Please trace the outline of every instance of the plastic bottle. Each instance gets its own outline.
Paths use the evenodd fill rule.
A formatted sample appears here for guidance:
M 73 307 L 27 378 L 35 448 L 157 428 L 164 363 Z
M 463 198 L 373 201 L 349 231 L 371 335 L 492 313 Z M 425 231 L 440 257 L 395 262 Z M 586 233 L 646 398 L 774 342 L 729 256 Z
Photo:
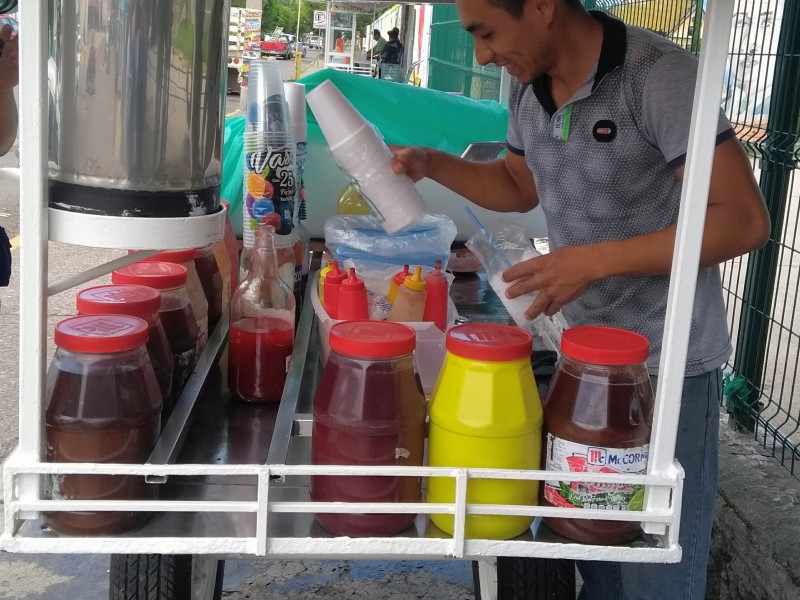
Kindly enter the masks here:
M 324 294 L 323 305 L 328 316 L 334 319 L 338 319 L 339 292 L 341 284 L 346 279 L 346 273 L 340 269 L 338 261 L 333 261 L 332 269 L 326 274 L 324 285 Z
M 425 278 L 426 286 L 426 298 L 423 317 L 423 321 L 432 322 L 441 330 L 445 332 L 447 325 L 448 291 L 448 280 L 442 271 L 440 259 L 435 261 L 435 269 L 427 274 Z
M 523 330 L 503 325 L 487 323 L 471 323 L 450 328 L 446 338 L 447 353 L 431 400 L 428 448 L 428 462 L 431 466 L 533 470 L 540 468 L 543 413 L 530 361 L 533 337 Z M 536 505 L 540 482 L 532 480 L 487 480 L 469 481 L 470 503 Z M 467 515 L 465 535 L 472 538 L 509 539 L 521 534 L 530 527 L 533 517 L 496 515 Z M 427 501 L 433 503 L 454 502 L 456 489 L 453 479 L 433 477 L 427 483 Z M 455 529 L 453 515 L 435 514 L 430 519 L 442 530 L 452 534 Z
M 333 260 L 327 260 L 327 265 L 320 270 L 318 285 L 318 296 L 320 300 L 324 303 L 324 282 L 327 275 L 331 270 L 333 265 Z
M 301 265 L 297 262 L 302 260 L 300 247 L 301 243 L 296 234 L 292 231 L 291 233 L 283 235 L 279 234 L 275 234 L 274 239 L 274 244 L 278 261 L 279 275 L 281 279 L 292 291 L 295 298 L 296 307 L 299 310 L 302 304 L 301 275 Z
M 158 438 L 162 397 L 145 345 L 148 339 L 148 323 L 136 317 L 106 314 L 73 317 L 59 322 L 54 333 L 56 351 L 47 376 L 47 402 L 44 437 L 47 461 L 57 463 L 107 463 L 144 464 Z M 52 477 L 53 497 L 74 500 L 144 500 L 153 498 L 153 486 L 146 485 L 143 477 L 132 475 L 99 475 L 84 473 Z M 149 513 L 108 511 L 44 512 L 45 523 L 60 533 L 80 535 L 103 535 L 119 533 L 132 529 L 147 519 Z
M 208 337 L 209 328 L 208 301 L 194 261 L 196 254 L 196 249 L 189 249 L 162 251 L 140 262 L 163 262 L 177 264 L 186 267 L 187 271 L 186 289 L 189 297 L 191 308 L 196 320 L 199 331 L 196 346 L 198 355 L 202 352 L 206 345 Z
M 349 277 L 340 284 L 338 307 L 338 314 L 337 318 L 340 320 L 368 320 L 369 316 L 366 287 L 363 281 L 357 278 L 355 268 L 350 268 Z
M 234 275 L 234 271 L 228 250 L 224 241 L 219 241 L 213 244 L 213 252 L 222 280 L 222 298 L 221 315 L 228 314 L 233 287 L 232 279 Z
M 277 256 L 274 244 L 275 230 L 271 225 L 259 224 L 256 229 L 251 268 L 247 276 L 236 290 L 231 303 L 231 320 L 229 342 L 229 388 L 234 395 L 248 402 L 262 403 L 279 401 L 282 394 L 293 346 L 295 303 L 292 291 L 279 277 Z
M 224 284 L 221 271 L 214 250 L 214 244 L 196 249 L 194 264 L 207 301 L 209 331 L 213 330 L 223 313 L 223 306 Z
M 387 296 L 387 300 L 391 305 L 393 303 L 397 293 L 398 288 L 403 285 L 405 279 L 409 274 L 410 266 L 406 263 L 401 271 L 397 272 L 392 278 Z
M 224 243 L 230 260 L 231 272 L 230 282 L 231 286 L 231 293 L 238 287 L 239 279 L 239 244 L 232 226 L 230 219 L 230 205 L 225 199 L 220 202 L 225 206 L 228 211 L 225 222 Z
M 294 231 L 302 243 L 302 250 L 301 273 L 302 290 L 304 291 L 306 286 L 310 270 L 310 264 L 311 242 L 310 233 L 302 222 L 307 219 L 306 210 L 306 205 L 305 198 L 302 197 L 298 214 L 298 220 L 295 226 Z M 304 189 L 301 191 L 304 193 Z
M 313 427 L 311 439 L 311 464 L 319 465 L 421 466 L 423 461 L 426 403 L 415 372 L 413 356 L 416 341 L 415 330 L 405 325 L 375 321 L 351 321 L 334 325 L 329 336 L 331 351 L 313 400 Z M 325 476 L 311 476 L 310 496 L 314 501 L 385 502 L 419 502 L 421 495 L 421 480 L 415 477 L 373 476 Z M 412 525 L 416 516 L 412 513 L 365 514 L 353 511 L 339 514 L 323 513 L 315 515 L 318 523 L 338 536 L 384 536 L 399 533 Z
M 426 284 L 421 274 L 421 267 L 417 266 L 413 275 L 407 276 L 402 286 L 398 288 L 396 297 L 388 316 L 386 320 L 397 322 L 417 322 L 422 321 L 424 312 L 426 293 Z
M 654 400 L 646 363 L 649 353 L 649 341 L 639 334 L 625 330 L 598 326 L 578 326 L 565 330 L 561 339 L 561 356 L 544 402 L 544 470 L 597 473 L 646 474 Z M 593 483 L 589 480 L 570 482 L 548 480 L 543 482 L 543 500 L 545 504 L 576 509 L 641 510 L 644 493 L 644 485 Z M 548 517 L 543 519 L 550 529 L 569 539 L 589 544 L 615 544 L 629 542 L 641 534 L 639 522 L 556 518 Z
M 370 214 L 369 208 L 359 191 L 353 185 L 349 184 L 343 189 L 337 202 L 337 214 L 364 215 Z

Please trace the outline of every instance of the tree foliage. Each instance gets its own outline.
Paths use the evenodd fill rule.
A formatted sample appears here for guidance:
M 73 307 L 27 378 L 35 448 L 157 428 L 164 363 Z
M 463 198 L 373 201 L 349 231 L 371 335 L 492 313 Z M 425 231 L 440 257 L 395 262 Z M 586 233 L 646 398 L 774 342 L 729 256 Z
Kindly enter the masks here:
M 262 30 L 267 34 L 271 33 L 277 27 L 283 27 L 284 31 L 290 33 L 296 33 L 298 13 L 298 0 L 264 0 L 262 16 Z M 315 8 L 315 4 L 303 1 L 300 5 L 300 34 L 311 32 L 313 24 L 313 12 Z M 321 3 L 318 7 L 325 7 Z

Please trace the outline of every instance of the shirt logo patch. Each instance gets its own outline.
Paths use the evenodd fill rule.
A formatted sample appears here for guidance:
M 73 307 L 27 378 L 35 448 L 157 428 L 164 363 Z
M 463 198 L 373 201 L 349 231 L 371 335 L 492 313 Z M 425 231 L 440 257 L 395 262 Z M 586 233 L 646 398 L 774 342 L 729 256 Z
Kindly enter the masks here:
M 593 126 L 593 136 L 596 141 L 601 142 L 610 142 L 615 139 L 617 132 L 617 126 L 612 120 L 600 120 Z

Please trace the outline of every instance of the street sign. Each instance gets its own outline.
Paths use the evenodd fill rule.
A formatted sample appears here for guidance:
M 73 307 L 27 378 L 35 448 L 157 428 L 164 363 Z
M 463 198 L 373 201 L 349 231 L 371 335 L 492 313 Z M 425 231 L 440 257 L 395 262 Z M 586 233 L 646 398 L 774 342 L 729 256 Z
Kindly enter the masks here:
M 326 11 L 319 11 L 315 10 L 313 14 L 313 24 L 314 28 L 325 28 L 327 25 L 327 15 Z

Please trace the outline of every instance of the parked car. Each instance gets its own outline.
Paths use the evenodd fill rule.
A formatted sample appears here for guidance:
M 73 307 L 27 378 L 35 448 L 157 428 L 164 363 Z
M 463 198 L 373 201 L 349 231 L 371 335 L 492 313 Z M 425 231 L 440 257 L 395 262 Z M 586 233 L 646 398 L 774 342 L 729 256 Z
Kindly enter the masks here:
M 262 56 L 274 56 L 288 60 L 294 57 L 295 53 L 295 36 L 291 34 L 281 34 L 276 38 L 268 39 L 260 42 L 260 47 Z M 306 46 L 300 41 L 300 48 L 301 56 L 305 57 L 307 52 Z
M 282 34 L 281 38 L 282 37 L 286 37 L 289 44 L 291 48 L 292 57 L 296 56 L 295 55 L 295 46 L 296 36 L 292 34 Z M 299 50 L 302 57 L 305 57 L 307 53 L 307 47 L 301 39 L 299 45 Z
M 321 50 L 323 47 L 323 40 L 322 36 L 317 35 L 313 35 L 309 37 L 308 46 L 309 48 L 314 49 Z

